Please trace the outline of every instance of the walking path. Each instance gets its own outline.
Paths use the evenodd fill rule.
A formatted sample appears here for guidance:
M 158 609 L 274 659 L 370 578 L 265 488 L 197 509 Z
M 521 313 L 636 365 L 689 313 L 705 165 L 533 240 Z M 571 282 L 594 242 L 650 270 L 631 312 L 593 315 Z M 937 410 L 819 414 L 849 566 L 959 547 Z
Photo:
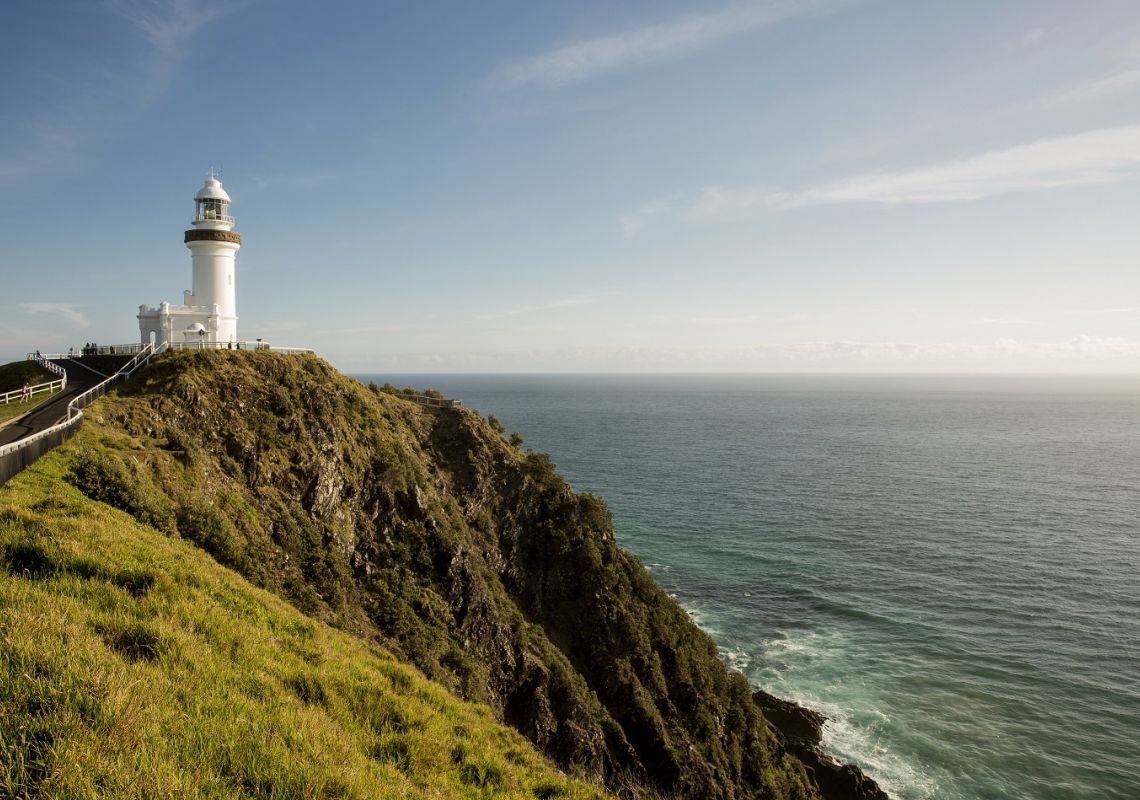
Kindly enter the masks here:
M 71 359 L 52 359 L 53 363 L 57 364 L 67 372 L 67 385 L 64 390 L 36 407 L 25 416 L 0 428 L 0 446 L 14 442 L 46 429 L 59 422 L 67 415 L 67 406 L 71 400 L 104 380 L 98 373 L 83 367 Z

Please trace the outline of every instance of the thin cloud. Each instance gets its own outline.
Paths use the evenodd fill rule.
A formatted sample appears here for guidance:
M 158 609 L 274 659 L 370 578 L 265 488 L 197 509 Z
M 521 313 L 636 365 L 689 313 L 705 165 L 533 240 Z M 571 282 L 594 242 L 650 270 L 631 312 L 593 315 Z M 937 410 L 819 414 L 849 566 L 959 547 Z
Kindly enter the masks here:
M 893 205 L 969 201 L 1017 191 L 1118 182 L 1134 176 L 1140 164 L 1140 125 L 1130 125 L 1044 139 L 955 161 L 904 171 L 867 174 L 775 199 L 785 205 L 796 206 L 851 202 Z
M 571 297 L 540 304 L 524 305 L 476 316 L 476 321 L 489 321 L 503 318 L 590 304 L 596 302 L 596 298 L 590 297 Z
M 988 317 L 975 320 L 975 324 L 984 325 L 1016 325 L 1029 324 L 1028 320 L 1016 318 L 995 318 Z
M 557 87 L 584 82 L 604 74 L 637 64 L 674 59 L 709 46 L 721 40 L 770 27 L 784 20 L 836 5 L 822 0 L 772 0 L 768 2 L 736 3 L 716 12 L 689 14 L 668 21 L 609 35 L 579 41 L 547 50 L 532 56 L 504 62 L 491 76 L 491 83 L 507 90 L 531 85 Z
M 635 238 L 647 224 L 657 217 L 675 210 L 677 206 L 684 198 L 683 193 L 675 193 L 665 197 L 659 198 L 643 205 L 632 212 L 621 216 L 619 220 L 623 235 L 627 238 Z
M 67 168 L 124 135 L 132 120 L 165 93 L 172 75 L 188 51 L 194 34 L 204 26 L 232 12 L 241 3 L 195 2 L 188 0 L 104 0 L 100 10 L 135 29 L 147 46 L 129 49 L 129 67 L 112 66 L 106 59 L 77 57 L 78 64 L 56 82 L 54 90 L 39 101 L 20 108 L 5 137 L 0 135 L 0 149 L 7 150 L 0 160 L 0 186 L 36 174 Z
M 1050 108 L 1098 100 L 1133 91 L 1140 87 L 1140 66 L 1134 66 L 1094 80 L 1080 83 L 1031 103 L 1025 108 Z
M 90 323 L 76 304 L 53 302 L 25 302 L 20 304 L 20 308 L 30 314 L 52 314 L 60 316 L 80 327 L 85 327 Z
M 116 14 L 131 23 L 155 48 L 164 53 L 174 54 L 199 28 L 228 14 L 233 8 L 188 0 L 109 0 L 107 7 Z
M 798 191 L 779 191 L 767 186 L 709 186 L 689 195 L 673 195 L 645 204 L 639 209 L 618 219 L 626 236 L 636 235 L 652 219 L 670 213 L 692 222 L 713 221 L 748 215 L 759 208 L 782 209 L 853 203 L 893 206 L 973 201 L 1014 192 L 1114 183 L 1134 178 L 1140 173 L 1140 125 L 1127 125 L 1038 140 L 961 159 L 907 170 L 869 173 Z
M 766 319 L 762 315 L 752 314 L 753 315 L 733 316 L 713 316 L 695 317 L 690 320 L 691 323 L 699 326 L 722 327 L 749 325 Z

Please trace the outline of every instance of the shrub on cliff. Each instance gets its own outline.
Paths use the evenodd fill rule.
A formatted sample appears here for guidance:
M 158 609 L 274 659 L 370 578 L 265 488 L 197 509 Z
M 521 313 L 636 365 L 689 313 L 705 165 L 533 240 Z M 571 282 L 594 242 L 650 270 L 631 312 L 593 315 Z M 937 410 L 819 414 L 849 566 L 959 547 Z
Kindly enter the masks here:
M 165 495 L 150 486 L 146 476 L 135 466 L 130 466 L 116 453 L 103 451 L 84 451 L 73 461 L 69 480 L 87 496 L 127 512 L 140 521 L 168 533 L 175 531 L 175 515 L 173 506 Z

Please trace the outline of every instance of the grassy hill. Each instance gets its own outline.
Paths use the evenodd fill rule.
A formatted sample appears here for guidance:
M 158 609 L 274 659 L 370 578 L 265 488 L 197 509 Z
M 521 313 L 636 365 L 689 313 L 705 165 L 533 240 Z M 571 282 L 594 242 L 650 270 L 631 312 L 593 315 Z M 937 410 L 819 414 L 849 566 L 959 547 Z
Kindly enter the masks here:
M 182 725 L 154 758 L 177 772 L 196 768 L 256 794 L 235 754 L 205 735 L 197 695 L 257 673 L 264 676 L 252 693 L 230 688 L 221 695 L 246 705 L 226 737 L 253 737 L 241 720 L 254 719 L 268 759 L 293 764 L 287 732 L 313 713 L 356 731 L 354 696 L 385 676 L 372 673 L 352 684 L 335 655 L 309 664 L 266 615 L 242 612 L 229 591 L 210 597 L 192 580 L 178 612 L 166 611 L 165 581 L 148 563 L 176 565 L 193 552 L 202 568 L 229 575 L 205 560 L 205 554 L 309 616 L 353 635 L 364 653 L 379 645 L 454 695 L 491 709 L 483 723 L 461 722 L 471 739 L 428 726 L 422 742 L 416 730 L 362 733 L 354 740 L 373 781 L 376 749 L 398 734 L 420 781 L 440 770 L 446 785 L 469 791 L 463 775 L 501 775 L 503 791 L 546 792 L 508 754 L 519 745 L 494 747 L 493 721 L 507 724 L 561 769 L 631 798 L 817 798 L 812 773 L 790 754 L 754 703 L 746 680 L 719 661 L 715 645 L 614 539 L 610 515 L 600 498 L 572 491 L 545 455 L 521 450 L 478 413 L 459 408 L 427 408 L 400 396 L 347 378 L 316 357 L 221 351 L 167 353 L 137 378 L 90 407 L 78 435 L 0 491 L 0 518 L 60 565 L 40 580 L 16 579 L 28 592 L 101 593 L 94 605 L 68 605 L 94 665 L 120 642 L 146 641 L 152 655 L 114 665 L 149 676 L 159 668 L 181 670 L 212 619 L 245 620 L 246 632 L 207 642 L 202 657 L 161 687 L 154 702 L 180 697 L 178 709 L 154 712 Z M 154 587 L 137 597 L 114 582 L 134 569 L 156 572 Z M 81 735 L 96 749 L 101 735 L 83 733 L 83 715 L 50 744 Z M 275 644 L 256 666 L 241 640 Z M 108 520 L 102 539 L 81 531 L 91 518 Z M 136 608 L 154 605 L 143 629 L 130 627 Z M 114 544 L 116 538 L 147 543 L 143 555 Z M 342 641 L 316 625 L 314 641 Z M 36 608 L 46 599 L 26 593 L 25 607 Z M 36 673 L 16 664 L 17 683 Z M 143 738 L 162 735 L 163 723 L 156 721 Z M 55 530 L 73 530 L 70 540 L 56 542 Z M 498 777 L 477 791 L 497 793 Z M 184 618 L 200 608 L 215 608 L 204 617 Z M 349 752 L 342 741 L 323 753 Z M 296 747 L 317 741 L 307 732 Z
M 0 365 L 0 394 L 20 389 L 26 382 L 31 385 L 53 381 L 60 377 L 40 366 L 37 362 L 25 360 Z
M 380 647 L 311 620 L 272 594 L 255 588 L 190 543 L 166 535 L 105 504 L 87 498 L 64 479 L 75 450 L 53 452 L 0 491 L 0 797 L 357 798 L 601 798 L 601 791 L 561 775 L 516 732 L 496 723 L 488 707 L 461 702 Z

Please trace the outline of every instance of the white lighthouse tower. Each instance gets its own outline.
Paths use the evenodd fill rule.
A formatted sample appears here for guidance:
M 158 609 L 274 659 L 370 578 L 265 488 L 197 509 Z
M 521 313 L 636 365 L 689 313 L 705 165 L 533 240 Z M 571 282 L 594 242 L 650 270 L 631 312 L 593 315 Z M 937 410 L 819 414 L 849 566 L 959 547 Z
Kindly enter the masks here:
M 164 301 L 155 309 L 142 304 L 138 316 L 142 343 L 185 342 L 199 342 L 204 345 L 236 342 L 237 338 L 236 292 L 235 281 L 235 256 L 241 245 L 241 235 L 233 230 L 233 219 L 229 212 L 230 199 L 212 169 L 209 176 L 195 198 L 195 212 L 191 229 L 185 232 L 184 241 L 192 256 L 192 289 L 184 291 L 184 305 L 172 305 Z

